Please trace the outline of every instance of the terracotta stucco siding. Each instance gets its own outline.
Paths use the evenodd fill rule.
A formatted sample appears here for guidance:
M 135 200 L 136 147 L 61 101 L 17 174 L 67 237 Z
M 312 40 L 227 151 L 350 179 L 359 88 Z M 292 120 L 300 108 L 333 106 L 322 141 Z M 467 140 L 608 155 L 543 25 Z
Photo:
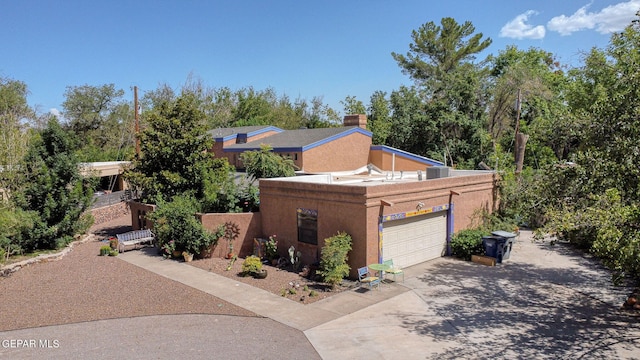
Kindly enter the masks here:
M 239 256 L 244 257 L 253 254 L 254 248 L 254 239 L 265 235 L 262 233 L 261 218 L 259 211 L 258 213 L 200 213 L 196 214 L 196 218 L 200 221 L 207 230 L 215 231 L 219 225 L 223 225 L 228 222 L 238 225 L 239 231 L 239 236 L 233 241 L 234 253 Z M 220 239 L 217 245 L 213 247 L 213 256 L 220 257 L 224 257 L 228 252 L 228 243 L 225 239 Z
M 367 251 L 366 230 L 366 213 L 364 193 L 364 189 L 355 187 L 334 187 L 329 189 L 325 186 L 320 184 L 300 183 L 291 183 L 276 181 L 260 181 L 261 201 L 261 212 L 263 216 L 263 229 L 265 233 L 278 235 L 279 241 L 279 250 L 285 253 L 291 245 L 303 253 L 302 261 L 307 264 L 319 261 L 321 254 L 321 250 L 324 245 L 324 239 L 332 236 L 341 231 L 348 233 L 353 238 L 353 249 L 350 254 L 349 264 L 365 261 L 363 253 Z M 297 241 L 297 208 L 302 208 L 317 211 L 318 215 L 317 229 L 318 245 L 305 244 Z
M 396 171 L 414 171 L 421 170 L 426 177 L 425 168 L 432 166 L 404 156 L 400 154 L 396 154 L 395 159 L 395 165 L 393 159 L 393 154 L 379 150 L 371 150 L 371 163 L 382 170 L 389 171 L 393 169 Z
M 304 152 L 301 164 L 305 172 L 316 172 L 343 171 L 356 169 L 367 165 L 369 158 L 369 151 L 371 144 L 371 137 L 361 133 L 353 133 L 343 137 L 313 148 Z
M 379 219 L 381 215 L 386 215 L 416 211 L 419 202 L 424 210 L 452 203 L 454 216 L 454 232 L 470 226 L 474 216 L 480 208 L 491 212 L 495 206 L 494 184 L 498 177 L 493 172 L 484 174 L 417 181 L 406 181 L 373 186 L 326 184 L 289 182 L 285 180 L 266 180 L 260 181 L 262 223 L 264 232 L 277 234 L 287 248 L 292 245 L 304 252 L 303 259 L 306 263 L 314 262 L 319 256 L 324 239 L 333 235 L 338 231 L 345 231 L 353 237 L 353 248 L 349 256 L 349 264 L 352 268 L 350 277 L 355 277 L 357 268 L 378 261 Z M 297 232 L 296 211 L 299 207 L 318 211 L 318 246 L 297 243 Z M 381 200 L 391 202 L 394 206 L 381 206 Z M 452 190 L 462 195 L 452 195 Z

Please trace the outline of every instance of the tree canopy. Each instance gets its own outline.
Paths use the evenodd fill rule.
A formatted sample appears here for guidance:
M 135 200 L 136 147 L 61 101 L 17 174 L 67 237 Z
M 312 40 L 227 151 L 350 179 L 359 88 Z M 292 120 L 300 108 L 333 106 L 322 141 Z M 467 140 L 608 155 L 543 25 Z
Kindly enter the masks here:
M 196 99 L 192 94 L 184 93 L 174 101 L 166 100 L 159 104 L 159 108 L 146 114 L 146 127 L 141 134 L 141 156 L 135 159 L 133 169 L 127 172 L 127 176 L 131 183 L 143 192 L 143 199 L 152 203 L 178 195 L 188 194 L 200 198 L 204 197 L 204 189 L 205 177 L 214 166 L 212 154 L 208 152 L 213 146 L 213 137 L 207 136 L 206 129 L 205 116 L 197 107 Z

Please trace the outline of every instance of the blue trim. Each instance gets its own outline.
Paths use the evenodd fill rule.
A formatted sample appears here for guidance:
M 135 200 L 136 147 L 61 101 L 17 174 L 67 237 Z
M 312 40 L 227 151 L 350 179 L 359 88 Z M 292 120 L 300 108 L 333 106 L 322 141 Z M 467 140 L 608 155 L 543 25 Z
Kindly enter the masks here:
M 450 202 L 449 207 L 449 208 L 447 212 L 447 256 L 451 256 L 452 255 L 451 248 L 451 239 L 453 234 L 454 228 L 454 204 Z
M 436 166 L 443 166 L 445 163 L 428 158 L 414 154 L 398 149 L 394 148 L 384 145 L 372 145 L 370 149 L 373 150 L 378 150 L 382 151 L 386 153 L 390 153 L 402 156 L 410 159 L 416 161 L 420 162 L 427 165 Z
M 214 137 L 215 142 L 223 142 L 235 139 L 241 134 L 245 135 L 248 138 L 254 136 L 271 131 L 275 131 L 276 133 L 280 133 L 285 131 L 281 129 L 273 126 L 269 126 L 264 128 L 250 132 L 246 133 L 236 133 L 222 137 Z
M 214 138 L 215 142 L 223 142 L 231 140 L 236 138 L 237 137 L 237 133 L 234 134 L 225 136 L 226 137 L 216 137 Z
M 277 147 L 279 148 L 274 148 L 271 150 L 275 153 L 294 152 L 302 152 L 304 148 L 300 147 L 286 147 L 288 148 L 281 147 Z M 246 151 L 259 150 L 261 146 L 257 145 L 256 147 L 244 147 L 240 149 L 231 149 L 227 148 L 223 149 L 224 152 L 237 153 L 245 152 Z
M 302 147 L 301 151 L 306 151 L 330 142 L 346 136 L 350 135 L 354 133 L 359 133 L 372 138 L 372 132 L 363 129 L 359 127 L 355 127 L 348 130 L 326 138 L 311 144 Z M 280 150 L 281 148 L 276 149 Z

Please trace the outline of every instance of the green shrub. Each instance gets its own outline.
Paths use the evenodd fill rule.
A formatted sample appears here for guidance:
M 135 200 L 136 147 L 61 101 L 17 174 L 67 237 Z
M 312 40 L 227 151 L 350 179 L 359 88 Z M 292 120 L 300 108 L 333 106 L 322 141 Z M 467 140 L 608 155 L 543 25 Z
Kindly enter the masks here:
M 484 255 L 484 249 L 482 243 L 482 237 L 489 234 L 488 232 L 478 229 L 465 229 L 453 235 L 451 241 L 451 247 L 452 255 L 467 260 L 471 260 L 472 255 Z
M 333 287 L 341 283 L 343 278 L 348 276 L 350 268 L 347 263 L 348 257 L 348 253 L 352 248 L 352 240 L 351 236 L 343 232 L 332 237 L 325 239 L 325 244 L 322 249 L 321 256 L 320 268 L 318 272 L 323 278 L 324 282 L 328 283 Z
M 262 263 L 260 258 L 256 256 L 253 255 L 246 257 L 242 265 L 242 270 L 244 274 L 256 274 L 262 271 Z
M 100 248 L 100 256 L 108 256 L 111 251 L 112 250 L 110 246 L 106 245 Z
M 181 252 L 185 251 L 194 254 L 199 254 L 204 250 L 208 249 L 211 245 L 216 244 L 218 240 L 223 234 L 223 228 L 218 228 L 216 232 L 212 233 L 206 230 L 200 222 L 195 218 L 195 214 L 198 210 L 196 202 L 192 197 L 184 196 L 175 196 L 171 202 L 167 202 L 161 201 L 155 211 L 149 215 L 154 223 L 154 228 L 159 245 L 162 248 L 173 240 L 175 249 Z

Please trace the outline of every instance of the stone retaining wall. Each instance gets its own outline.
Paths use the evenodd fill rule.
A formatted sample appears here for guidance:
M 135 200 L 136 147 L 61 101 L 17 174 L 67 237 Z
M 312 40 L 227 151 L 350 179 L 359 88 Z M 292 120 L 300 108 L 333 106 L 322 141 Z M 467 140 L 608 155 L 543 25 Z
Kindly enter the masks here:
M 119 203 L 112 205 L 89 210 L 94 218 L 94 224 L 101 224 L 129 214 L 130 214 L 130 208 L 126 202 L 119 202 Z

